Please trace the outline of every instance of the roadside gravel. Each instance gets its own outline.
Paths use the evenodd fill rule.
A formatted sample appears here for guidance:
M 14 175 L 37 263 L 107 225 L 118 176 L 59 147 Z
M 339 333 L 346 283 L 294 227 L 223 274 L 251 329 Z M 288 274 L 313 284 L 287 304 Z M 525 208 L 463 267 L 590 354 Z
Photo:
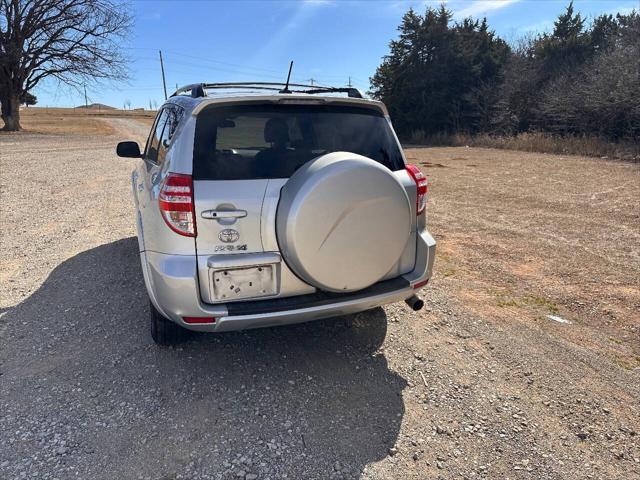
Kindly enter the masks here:
M 479 309 L 469 265 L 454 262 L 464 256 L 464 248 L 445 250 L 444 266 L 458 269 L 459 275 L 437 276 L 424 293 L 428 308 L 415 314 L 402 303 L 344 318 L 287 327 L 214 335 L 196 335 L 177 349 L 161 349 L 152 344 L 148 331 L 148 308 L 136 247 L 129 181 L 132 164 L 113 155 L 115 142 L 130 135 L 143 137 L 146 130 L 124 121 L 110 123 L 117 135 L 96 138 L 23 134 L 0 136 L 1 239 L 0 396 L 0 479 L 40 478 L 143 479 L 395 479 L 399 478 L 622 479 L 640 478 L 640 371 L 621 367 L 605 354 L 592 324 L 544 324 L 525 307 Z M 434 232 L 446 244 L 455 212 L 443 209 L 435 196 Z M 488 263 L 485 279 L 500 286 L 499 277 Z M 580 342 L 566 335 L 566 328 L 580 328 Z

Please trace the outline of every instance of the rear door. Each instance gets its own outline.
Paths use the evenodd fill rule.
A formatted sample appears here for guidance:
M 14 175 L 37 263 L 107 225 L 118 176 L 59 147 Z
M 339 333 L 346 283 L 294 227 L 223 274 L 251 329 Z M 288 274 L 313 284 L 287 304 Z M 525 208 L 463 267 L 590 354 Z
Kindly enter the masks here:
M 262 205 L 269 180 L 258 175 L 255 171 L 255 156 L 270 145 L 263 138 L 266 119 L 236 115 L 225 109 L 218 111 L 203 111 L 197 119 L 194 147 L 194 161 L 193 170 L 195 211 L 198 229 L 196 240 L 201 296 L 206 303 L 238 300 L 260 296 L 277 294 L 278 290 L 276 265 L 271 264 L 267 278 L 251 262 L 259 263 L 265 260 L 258 256 L 264 251 L 261 235 Z
M 286 296 L 312 292 L 316 289 L 297 278 L 281 260 L 275 230 L 276 218 L 280 189 L 294 172 L 311 159 L 333 151 L 349 151 L 363 155 L 381 163 L 402 177 L 401 181 L 410 190 L 414 185 L 404 169 L 404 159 L 387 120 L 379 111 L 368 108 L 340 105 L 313 104 L 306 100 L 304 104 L 250 103 L 230 106 L 210 105 L 198 114 L 195 131 L 193 173 L 197 231 L 196 242 L 201 295 L 205 302 L 212 303 L 273 295 Z M 256 262 L 279 262 L 273 271 L 277 278 L 269 288 L 252 291 L 255 285 L 245 285 L 245 291 L 236 297 L 230 294 L 221 298 L 215 287 L 226 278 L 215 279 L 212 265 L 251 266 L 253 257 Z M 402 265 L 389 275 L 396 276 L 412 269 L 416 246 L 409 245 Z M 409 191 L 409 197 L 415 199 L 415 191 Z M 231 293 L 235 284 L 231 282 L 228 286 Z
M 194 149 L 194 194 L 198 227 L 198 234 L 196 238 L 198 255 L 229 253 L 263 252 L 260 232 L 262 203 L 268 183 L 268 178 L 259 178 L 255 171 L 255 156 L 270 145 L 264 139 L 264 128 L 266 119 L 227 115 L 224 110 L 219 114 L 199 117 L 196 127 L 196 137 Z

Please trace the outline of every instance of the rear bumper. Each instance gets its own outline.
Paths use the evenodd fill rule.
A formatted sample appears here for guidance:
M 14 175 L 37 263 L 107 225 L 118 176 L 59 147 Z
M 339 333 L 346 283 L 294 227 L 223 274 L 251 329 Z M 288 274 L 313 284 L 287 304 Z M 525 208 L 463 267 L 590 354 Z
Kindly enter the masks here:
M 435 241 L 425 229 L 418 236 L 416 263 L 414 270 L 398 278 L 382 282 L 362 291 L 351 294 L 317 294 L 262 301 L 241 302 L 217 305 L 205 304 L 200 299 L 195 256 L 169 255 L 152 252 L 140 252 L 145 281 L 151 301 L 162 314 L 176 323 L 190 330 L 218 332 L 291 324 L 330 317 L 350 314 L 406 299 L 415 293 L 414 286 L 431 278 L 435 253 Z M 182 317 L 208 317 L 216 317 L 215 324 L 185 324 Z

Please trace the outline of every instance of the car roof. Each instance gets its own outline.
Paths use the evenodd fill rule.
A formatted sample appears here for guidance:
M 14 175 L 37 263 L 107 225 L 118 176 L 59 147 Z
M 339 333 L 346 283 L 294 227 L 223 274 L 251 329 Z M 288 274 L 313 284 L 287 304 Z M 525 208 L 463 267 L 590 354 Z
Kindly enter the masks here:
M 311 104 L 316 105 L 329 104 L 334 105 L 357 106 L 374 109 L 388 116 L 388 111 L 382 102 L 369 99 L 339 96 L 335 94 L 326 94 L 284 93 L 265 94 L 264 92 L 227 92 L 223 94 L 217 93 L 199 97 L 194 97 L 190 95 L 175 95 L 169 98 L 164 104 L 177 104 L 191 115 L 197 115 L 208 105 L 225 105 L 259 103 L 292 104 Z

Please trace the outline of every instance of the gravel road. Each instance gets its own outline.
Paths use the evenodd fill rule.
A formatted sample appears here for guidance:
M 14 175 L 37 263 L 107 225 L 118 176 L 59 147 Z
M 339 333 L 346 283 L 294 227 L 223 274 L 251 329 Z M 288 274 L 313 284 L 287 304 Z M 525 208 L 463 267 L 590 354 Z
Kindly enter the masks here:
M 109 119 L 118 135 L 99 137 L 22 134 L 0 136 L 1 239 L 0 342 L 0 479 L 339 479 L 507 478 L 512 479 L 640 479 L 640 372 L 635 365 L 622 367 L 588 341 L 597 334 L 597 325 L 581 324 L 573 316 L 571 325 L 526 321 L 526 309 L 479 309 L 463 288 L 465 277 L 438 274 L 424 294 L 428 308 L 416 314 L 400 303 L 349 317 L 294 326 L 215 335 L 196 335 L 177 349 L 160 349 L 149 338 L 147 301 L 137 253 L 129 181 L 132 163 L 113 154 L 116 141 L 132 137 L 142 140 L 147 130 L 130 119 Z M 434 234 L 445 244 L 455 215 L 436 194 L 447 187 L 443 175 L 433 195 Z M 465 256 L 464 248 L 444 249 L 441 263 L 451 269 L 456 255 Z M 562 332 L 569 328 L 580 329 L 582 342 L 573 341 Z M 460 155 L 456 149 L 439 149 L 442 159 Z M 637 253 L 638 245 L 610 245 L 616 249 Z M 488 263 L 486 278 L 501 278 Z M 615 162 L 602 162 L 600 169 L 617 168 Z M 637 336 L 628 341 L 637 348 Z M 541 250 L 551 252 L 553 242 Z

